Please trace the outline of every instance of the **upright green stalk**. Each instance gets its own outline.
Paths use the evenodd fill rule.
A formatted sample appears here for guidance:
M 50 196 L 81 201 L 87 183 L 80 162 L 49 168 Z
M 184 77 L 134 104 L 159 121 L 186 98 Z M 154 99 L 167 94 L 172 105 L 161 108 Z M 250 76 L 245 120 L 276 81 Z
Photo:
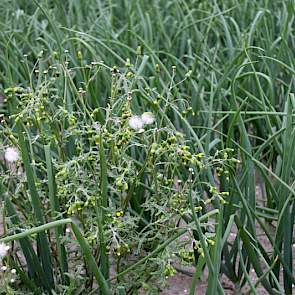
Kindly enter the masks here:
M 44 213 L 43 212 L 40 198 L 37 191 L 35 183 L 35 174 L 32 166 L 30 162 L 31 161 L 25 140 L 22 127 L 20 122 L 16 122 L 19 142 L 24 168 L 26 174 L 28 186 L 32 203 L 33 210 L 35 217 L 37 225 L 41 225 L 45 223 Z M 42 232 L 37 235 L 37 247 L 41 260 L 43 269 L 46 274 L 45 280 L 50 287 L 54 290 L 54 281 L 53 274 L 51 257 L 49 240 L 45 233 Z

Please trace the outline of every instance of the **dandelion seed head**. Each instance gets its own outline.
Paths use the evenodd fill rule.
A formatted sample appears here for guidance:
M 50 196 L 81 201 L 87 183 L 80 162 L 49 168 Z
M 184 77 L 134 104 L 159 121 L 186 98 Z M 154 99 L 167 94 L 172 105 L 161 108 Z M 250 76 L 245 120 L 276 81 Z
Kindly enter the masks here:
M 148 124 L 152 124 L 155 120 L 153 114 L 150 112 L 145 112 L 141 115 L 141 119 L 142 121 L 145 125 Z
M 19 154 L 16 148 L 12 147 L 8 147 L 5 151 L 5 152 L 4 156 L 6 161 L 9 162 L 14 162 L 18 161 L 19 157 Z
M 0 243 L 0 259 L 6 256 L 8 252 L 9 248 L 10 247 L 4 244 L 5 243 Z
M 130 118 L 128 122 L 130 127 L 135 130 L 139 130 L 143 128 L 144 124 L 141 118 L 140 117 L 135 115 Z

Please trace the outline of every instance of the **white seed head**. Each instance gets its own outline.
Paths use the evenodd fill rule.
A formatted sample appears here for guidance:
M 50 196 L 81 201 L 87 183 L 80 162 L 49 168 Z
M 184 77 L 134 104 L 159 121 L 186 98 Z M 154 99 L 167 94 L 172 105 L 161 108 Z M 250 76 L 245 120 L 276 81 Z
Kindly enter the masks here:
M 148 124 L 152 124 L 155 120 L 153 114 L 150 112 L 145 112 L 141 115 L 141 119 L 142 121 L 145 125 Z
M 135 130 L 139 130 L 143 128 L 144 124 L 142 120 L 139 116 L 132 116 L 129 120 L 128 122 L 130 127 Z
M 6 267 L 5 265 L 1 267 L 1 271 L 5 272 L 7 269 L 7 265 Z
M 4 244 L 5 243 L 0 243 L 0 259 L 6 256 L 8 252 L 9 248 L 10 247 Z
M 16 269 L 11 269 L 11 274 L 16 274 Z
M 4 156 L 6 161 L 9 162 L 14 162 L 18 161 L 19 157 L 19 154 L 16 148 L 12 147 L 8 147 L 5 151 L 5 152 Z

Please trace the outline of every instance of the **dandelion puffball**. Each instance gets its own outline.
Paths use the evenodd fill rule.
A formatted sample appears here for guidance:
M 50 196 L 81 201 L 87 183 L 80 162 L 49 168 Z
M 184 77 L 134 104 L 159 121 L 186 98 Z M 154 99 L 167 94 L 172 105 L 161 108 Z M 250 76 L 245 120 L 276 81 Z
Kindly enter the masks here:
M 152 124 L 154 121 L 154 117 L 152 113 L 150 112 L 145 112 L 141 115 L 141 119 L 144 125 L 148 124 Z
M 18 161 L 19 158 L 19 154 L 16 148 L 12 147 L 8 147 L 5 151 L 4 157 L 7 162 L 14 162 Z
M 140 116 L 135 115 L 131 116 L 131 117 L 128 122 L 130 127 L 135 130 L 136 130 L 140 133 L 144 132 L 143 126 L 144 127 L 145 125 L 152 124 L 155 120 L 153 114 L 150 112 L 145 112 Z
M 9 249 L 9 246 L 5 245 L 4 243 L 0 243 L 0 259 L 4 258 L 7 254 Z
M 130 127 L 135 130 L 139 130 L 143 128 L 144 124 L 142 120 L 139 116 L 134 116 L 130 117 L 130 118 L 128 122 Z

